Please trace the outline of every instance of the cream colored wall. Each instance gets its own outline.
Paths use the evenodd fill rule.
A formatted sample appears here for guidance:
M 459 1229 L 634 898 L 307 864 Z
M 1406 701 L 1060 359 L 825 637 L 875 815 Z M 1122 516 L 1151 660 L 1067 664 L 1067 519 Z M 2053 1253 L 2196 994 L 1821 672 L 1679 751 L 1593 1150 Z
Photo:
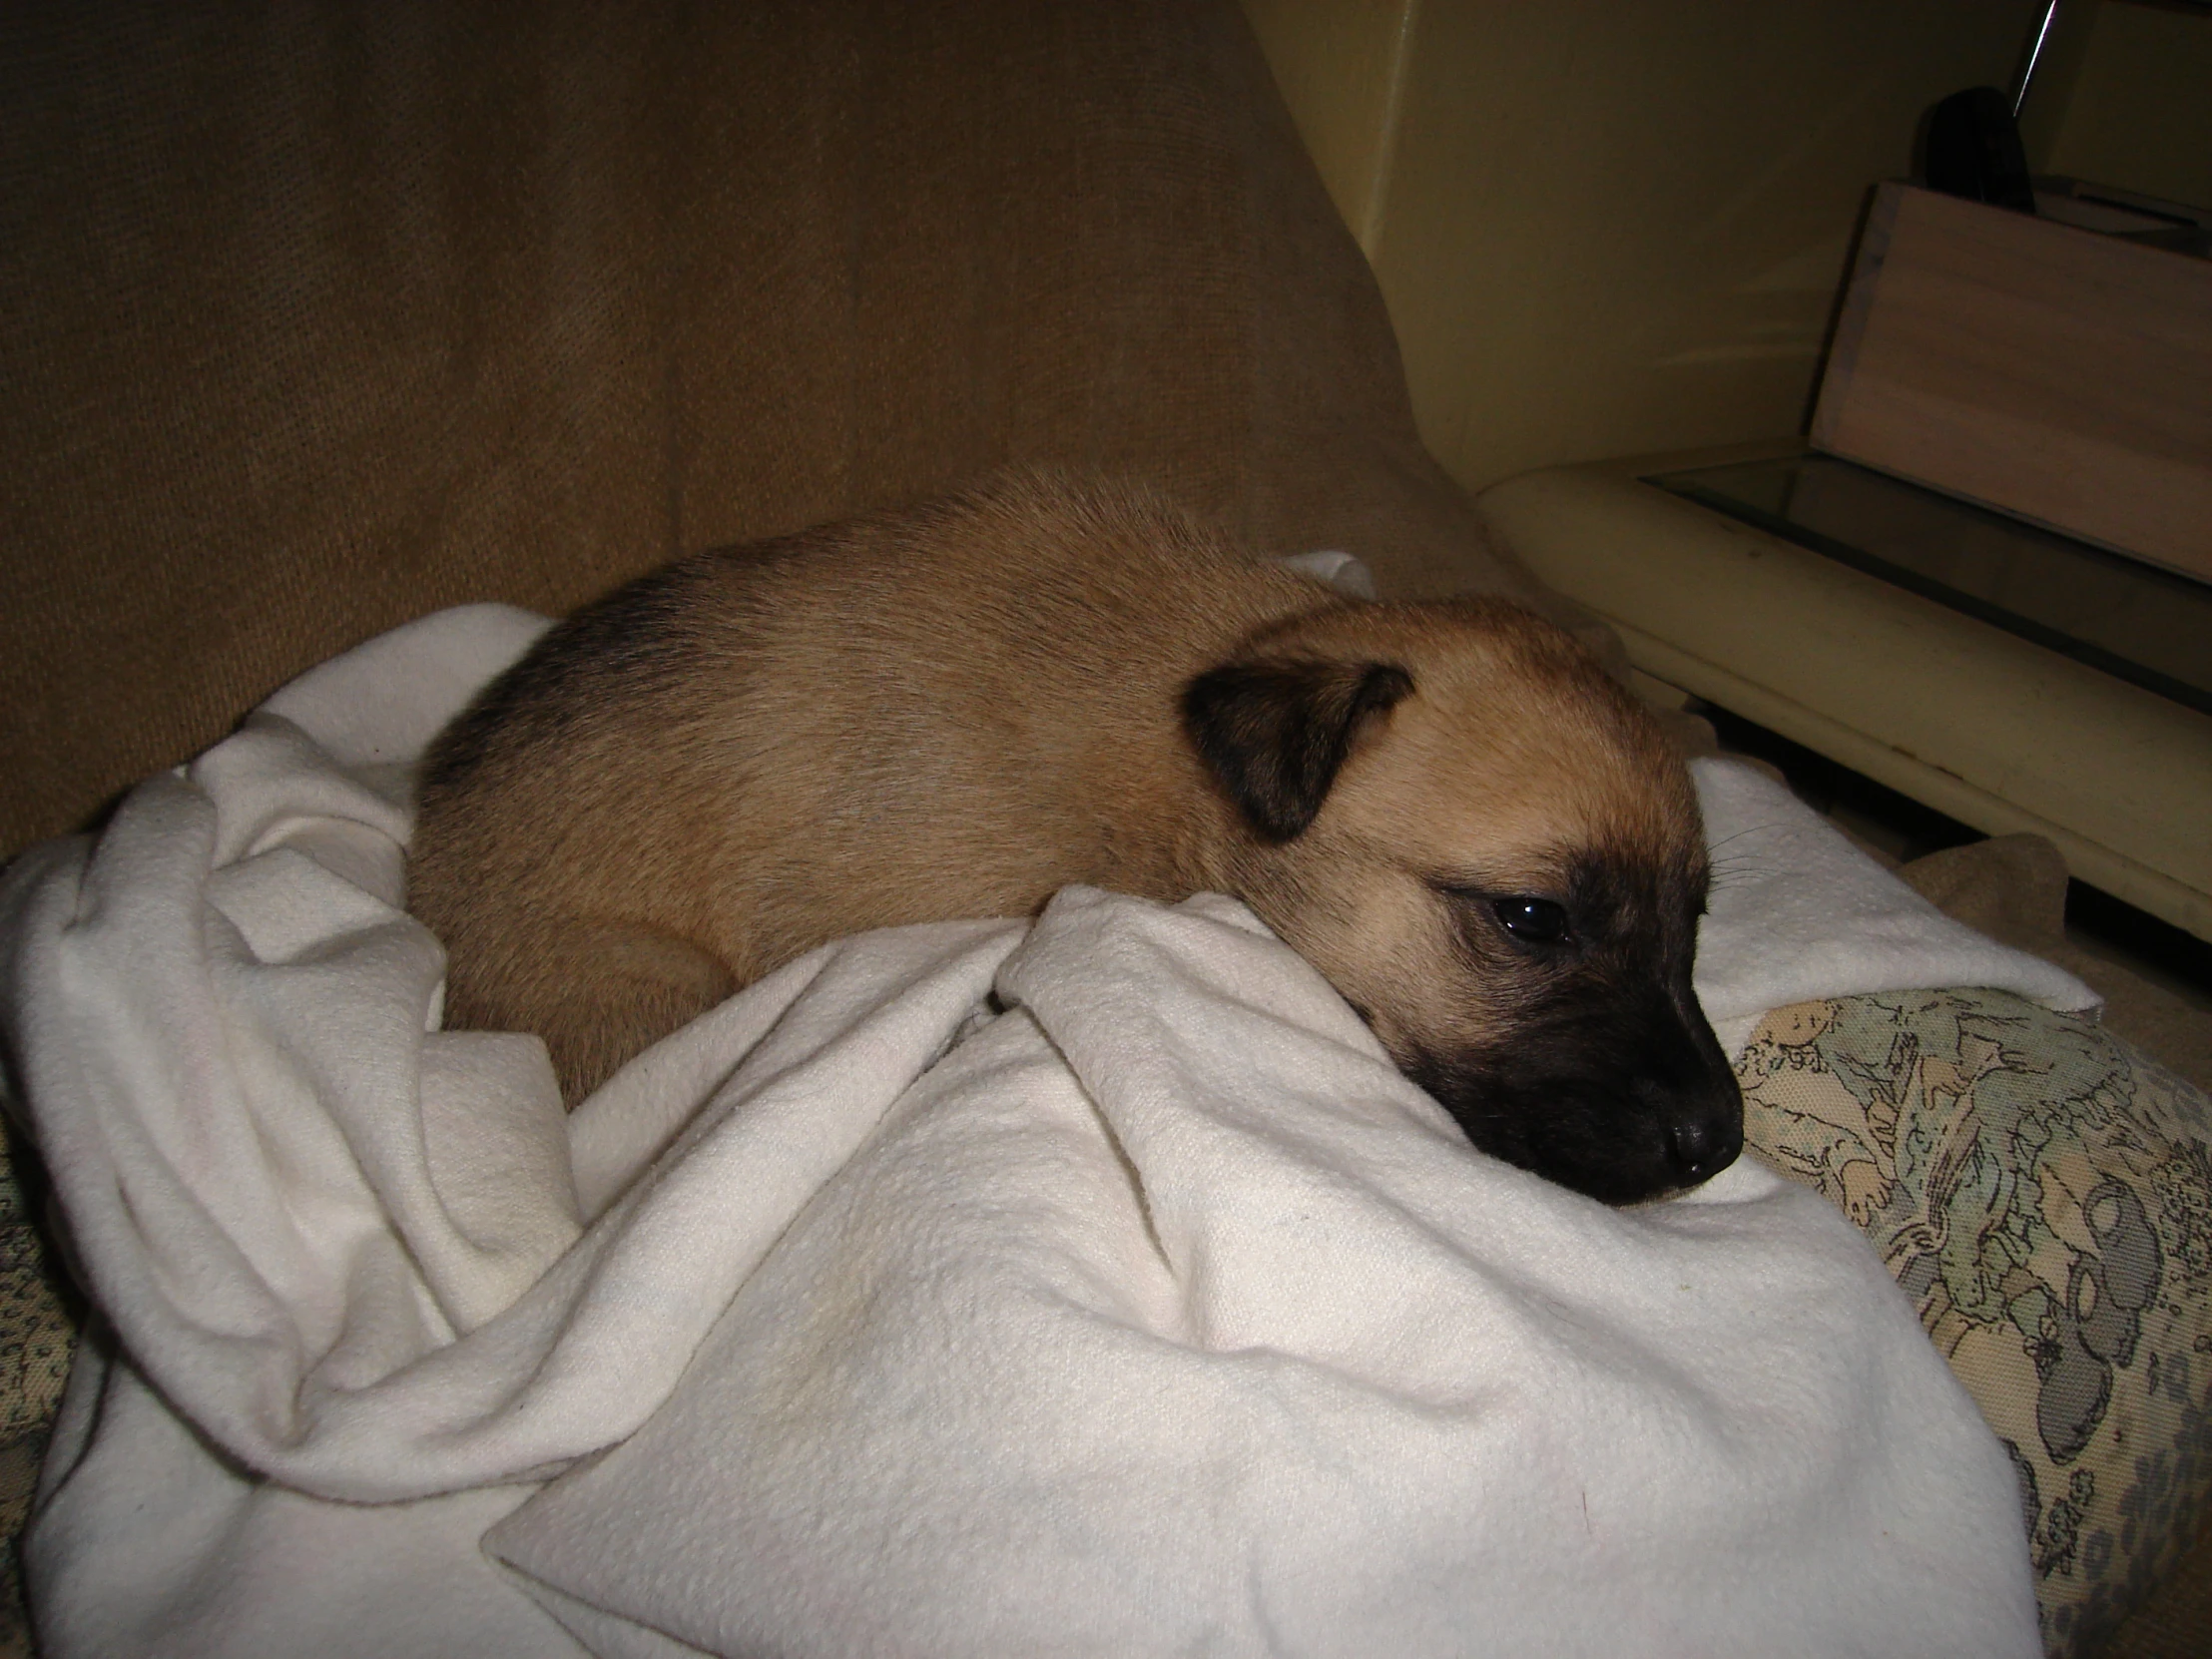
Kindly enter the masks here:
M 1376 212 L 1385 198 L 1417 0 L 1243 0 L 1278 83 L 1339 210 L 1366 250 L 1377 230 Z
M 1854 227 L 1872 184 L 1907 172 L 1920 115 L 1950 90 L 2010 80 L 2036 0 L 1246 0 L 1247 9 L 1330 188 L 1375 266 L 1400 338 L 1420 428 L 1437 457 L 1470 489 L 1534 466 L 1783 435 L 1801 429 Z

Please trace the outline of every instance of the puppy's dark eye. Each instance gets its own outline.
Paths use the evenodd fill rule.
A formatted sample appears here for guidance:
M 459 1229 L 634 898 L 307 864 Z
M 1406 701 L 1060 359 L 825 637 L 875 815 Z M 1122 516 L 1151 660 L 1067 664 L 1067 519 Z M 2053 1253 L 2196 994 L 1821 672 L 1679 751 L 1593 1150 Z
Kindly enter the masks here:
M 1530 895 L 1510 895 L 1492 899 L 1492 908 L 1500 923 L 1510 934 L 1525 942 L 1537 944 L 1557 944 L 1566 940 L 1570 932 L 1568 914 L 1564 906 L 1554 901 Z

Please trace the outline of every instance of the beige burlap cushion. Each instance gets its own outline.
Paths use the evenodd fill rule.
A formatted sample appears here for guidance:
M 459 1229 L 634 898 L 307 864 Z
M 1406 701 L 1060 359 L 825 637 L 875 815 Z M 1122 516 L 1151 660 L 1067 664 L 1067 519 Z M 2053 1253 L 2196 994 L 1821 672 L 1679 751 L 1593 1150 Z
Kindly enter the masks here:
M 0 14 L 0 855 L 77 823 L 112 791 L 203 749 L 282 680 L 375 632 L 459 600 L 496 599 L 558 612 L 681 551 L 757 537 L 930 492 L 985 467 L 1028 459 L 1146 477 L 1274 552 L 1353 548 L 1399 594 L 1475 587 L 1544 597 L 1485 543 L 1473 508 L 1420 447 L 1380 291 L 1309 162 L 1235 0 L 1040 5 L 1024 0 L 829 0 L 804 6 L 414 5 L 312 0 L 267 8 L 23 0 Z

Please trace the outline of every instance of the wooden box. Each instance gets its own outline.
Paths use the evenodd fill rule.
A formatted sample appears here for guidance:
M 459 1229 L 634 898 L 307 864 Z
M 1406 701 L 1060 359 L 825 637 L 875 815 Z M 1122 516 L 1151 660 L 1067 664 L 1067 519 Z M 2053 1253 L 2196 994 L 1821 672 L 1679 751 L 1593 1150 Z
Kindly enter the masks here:
M 2212 581 L 2212 262 L 1897 183 L 1877 192 L 1824 375 L 1810 437 L 1819 449 Z

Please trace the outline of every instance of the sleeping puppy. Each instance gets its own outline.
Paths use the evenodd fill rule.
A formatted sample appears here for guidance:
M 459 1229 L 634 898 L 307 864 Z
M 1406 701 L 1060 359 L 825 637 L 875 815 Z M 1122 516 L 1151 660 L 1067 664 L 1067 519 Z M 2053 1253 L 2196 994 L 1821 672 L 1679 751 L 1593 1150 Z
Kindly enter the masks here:
M 682 560 L 572 617 L 483 692 L 425 759 L 411 868 L 413 908 L 449 947 L 448 1023 L 540 1033 L 572 1105 L 635 1053 L 751 981 L 830 938 L 883 925 L 1032 911 L 1075 881 L 1170 901 L 1210 888 L 1239 896 L 1355 1005 L 1398 1065 L 1446 1106 L 1477 1147 L 1604 1201 L 1629 1202 L 1710 1177 L 1741 1148 L 1740 1093 L 1690 987 L 1695 931 L 1709 880 L 1700 817 L 1687 771 L 1648 715 L 1564 632 L 1503 601 L 1370 604 L 1240 553 L 1155 499 L 1022 474 L 935 504 Z

